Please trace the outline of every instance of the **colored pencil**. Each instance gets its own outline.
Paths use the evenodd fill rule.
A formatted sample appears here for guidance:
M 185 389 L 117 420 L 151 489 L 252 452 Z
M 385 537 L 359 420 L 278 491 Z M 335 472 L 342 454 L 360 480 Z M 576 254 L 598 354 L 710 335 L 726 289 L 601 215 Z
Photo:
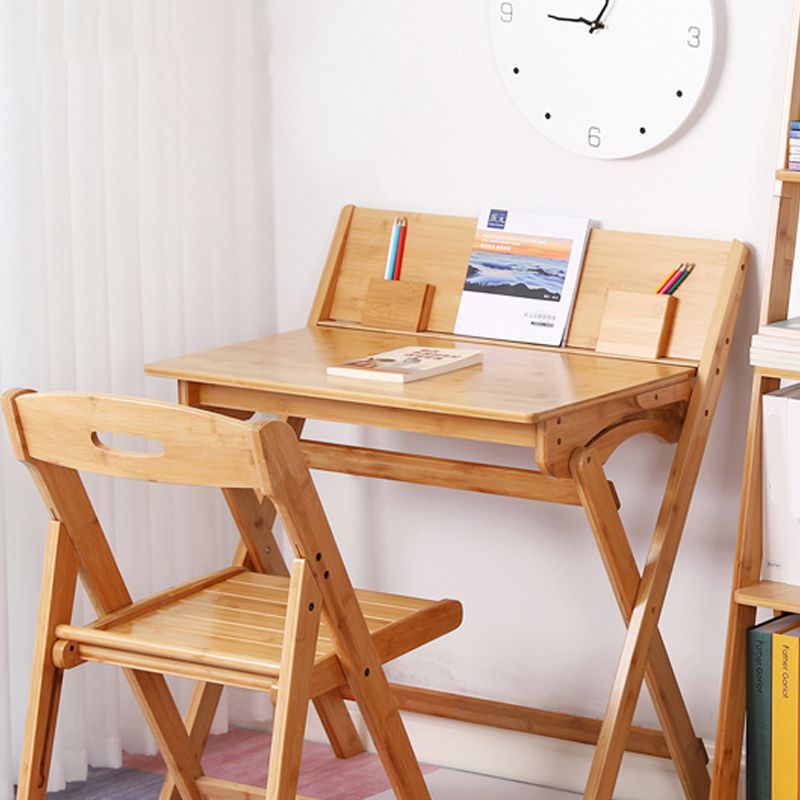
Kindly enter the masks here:
M 664 289 L 673 279 L 683 266 L 682 264 L 668 275 L 662 283 L 657 290 L 656 294 L 661 294 Z
M 400 221 L 398 244 L 395 259 L 395 263 L 393 271 L 393 280 L 399 280 L 401 271 L 404 248 L 407 230 L 407 221 L 404 216 Z
M 396 219 L 391 232 L 390 242 L 384 277 L 387 280 L 393 280 L 393 275 L 399 235 L 399 226 L 398 221 Z
M 666 294 L 672 295 L 686 278 L 690 275 L 695 265 L 691 264 L 687 265 L 685 270 L 682 274 L 667 291 L 663 292 Z
M 678 281 L 685 271 L 685 266 L 686 265 L 682 264 L 671 277 L 665 286 L 660 290 L 659 294 L 669 294 L 670 290 L 676 283 Z

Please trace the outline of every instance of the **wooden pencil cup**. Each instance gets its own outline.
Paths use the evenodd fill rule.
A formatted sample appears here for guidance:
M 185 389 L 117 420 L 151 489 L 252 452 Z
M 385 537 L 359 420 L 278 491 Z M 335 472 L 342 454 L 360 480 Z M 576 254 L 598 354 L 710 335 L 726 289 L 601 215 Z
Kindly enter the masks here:
M 365 326 L 406 331 L 420 331 L 426 328 L 431 308 L 435 288 L 432 284 L 380 279 L 375 278 L 370 280 L 360 322 Z
M 609 290 L 597 340 L 596 351 L 647 358 L 660 358 L 665 355 L 669 341 L 677 298 L 671 295 L 632 292 L 616 290 Z

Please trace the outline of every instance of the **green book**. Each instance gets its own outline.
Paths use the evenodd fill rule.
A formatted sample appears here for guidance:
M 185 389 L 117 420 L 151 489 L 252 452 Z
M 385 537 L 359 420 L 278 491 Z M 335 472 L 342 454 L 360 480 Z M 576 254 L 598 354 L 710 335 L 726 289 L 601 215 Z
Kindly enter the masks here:
M 790 614 L 763 622 L 747 631 L 747 686 L 746 769 L 746 800 L 771 800 L 772 720 L 772 633 L 785 631 L 800 625 L 800 614 Z

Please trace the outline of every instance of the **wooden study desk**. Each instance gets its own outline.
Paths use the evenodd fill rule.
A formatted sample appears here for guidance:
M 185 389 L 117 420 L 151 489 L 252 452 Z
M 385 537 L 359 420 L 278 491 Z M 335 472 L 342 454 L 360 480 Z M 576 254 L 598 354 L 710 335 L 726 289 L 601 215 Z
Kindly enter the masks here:
M 748 255 L 741 243 L 594 231 L 591 236 L 566 347 L 558 349 L 460 339 L 451 333 L 476 221 L 410 213 L 403 276 L 437 286 L 427 330 L 420 334 L 374 330 L 358 323 L 369 278 L 381 275 L 389 229 L 396 212 L 347 207 L 342 214 L 307 328 L 148 365 L 146 374 L 178 380 L 180 402 L 240 416 L 263 410 L 287 417 L 300 437 L 311 468 L 584 506 L 628 632 L 603 721 L 410 687 L 394 687 L 399 705 L 405 709 L 597 745 L 584 797 L 611 799 L 624 749 L 673 759 L 687 797 L 697 800 L 708 797 L 707 756 L 701 740 L 695 735 L 657 625 L 723 378 Z M 595 349 L 607 291 L 615 287 L 653 293 L 669 269 L 687 260 L 698 264 L 678 303 L 665 359 L 644 359 L 599 353 Z M 646 563 L 640 574 L 618 512 L 619 500 L 604 471 L 604 462 L 623 441 L 644 432 L 677 445 Z M 301 431 L 305 419 L 319 419 L 530 447 L 531 470 L 304 440 Z M 327 377 L 326 366 L 411 344 L 482 348 L 484 364 L 404 385 Z M 243 535 L 261 543 L 265 571 L 285 570 L 270 531 L 275 513 L 251 496 L 227 497 Z M 359 749 L 339 696 L 317 706 L 337 754 L 348 755 Z M 195 741 L 204 742 L 219 694 L 208 685 L 198 687 L 187 721 Z M 647 682 L 663 731 L 631 727 L 642 682 Z

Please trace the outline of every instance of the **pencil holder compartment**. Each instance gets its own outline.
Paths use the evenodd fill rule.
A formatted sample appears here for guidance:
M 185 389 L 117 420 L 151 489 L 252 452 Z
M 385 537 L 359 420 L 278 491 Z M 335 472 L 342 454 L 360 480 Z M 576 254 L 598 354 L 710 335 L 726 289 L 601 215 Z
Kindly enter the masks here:
M 361 322 L 363 326 L 408 331 L 420 331 L 426 328 L 431 308 L 435 287 L 430 284 L 395 280 L 371 279 L 369 285 L 362 312 Z
M 653 359 L 663 357 L 666 353 L 678 298 L 671 295 L 609 290 L 595 348 L 596 352 L 601 352 Z

